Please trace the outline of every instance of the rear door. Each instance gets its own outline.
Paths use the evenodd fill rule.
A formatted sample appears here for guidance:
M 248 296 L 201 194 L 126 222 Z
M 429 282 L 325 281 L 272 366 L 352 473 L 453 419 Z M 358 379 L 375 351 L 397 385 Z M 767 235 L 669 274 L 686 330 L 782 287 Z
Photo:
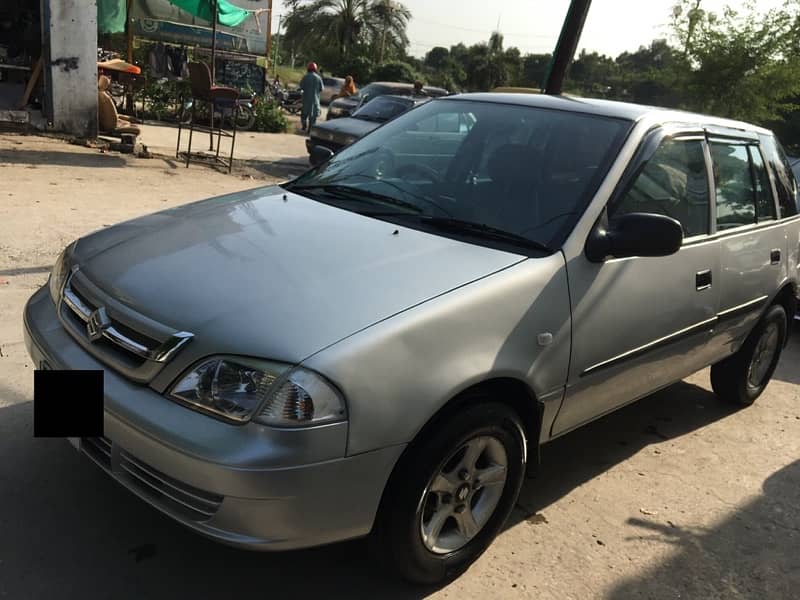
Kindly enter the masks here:
M 714 185 L 715 224 L 720 245 L 721 270 L 719 279 L 720 301 L 714 344 L 721 356 L 734 352 L 755 324 L 767 303 L 787 277 L 786 259 L 787 243 L 785 229 L 779 222 L 775 195 L 758 138 L 738 138 L 709 133 L 709 146 L 713 163 Z

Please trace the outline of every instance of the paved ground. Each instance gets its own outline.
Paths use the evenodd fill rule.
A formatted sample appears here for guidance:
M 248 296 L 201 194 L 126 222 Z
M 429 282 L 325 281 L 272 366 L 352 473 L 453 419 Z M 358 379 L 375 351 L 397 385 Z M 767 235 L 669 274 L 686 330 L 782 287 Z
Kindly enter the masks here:
M 136 160 L 43 139 L 0 135 L 0 518 L 0 598 L 114 598 L 414 598 L 693 599 L 794 599 L 800 587 L 800 336 L 791 343 L 766 394 L 753 407 L 738 412 L 720 404 L 708 390 L 707 373 L 702 373 L 544 447 L 544 472 L 527 484 L 510 524 L 484 557 L 460 579 L 443 589 L 414 589 L 382 577 L 372 566 L 362 541 L 308 551 L 266 555 L 229 549 L 192 534 L 137 500 L 62 441 L 32 439 L 32 370 L 22 343 L 21 312 L 25 299 L 46 280 L 48 268 L 63 245 L 80 234 L 129 217 L 206 196 L 261 184 L 262 171 L 222 175 L 204 167 L 179 168 L 167 159 Z

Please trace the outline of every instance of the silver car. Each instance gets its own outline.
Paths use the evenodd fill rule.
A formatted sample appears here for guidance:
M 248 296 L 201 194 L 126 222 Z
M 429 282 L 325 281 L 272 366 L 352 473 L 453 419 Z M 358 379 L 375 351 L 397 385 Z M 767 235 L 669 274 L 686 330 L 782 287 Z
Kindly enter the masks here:
M 80 238 L 60 255 L 47 285 L 34 294 L 23 313 L 28 350 L 39 368 L 105 370 L 105 436 L 71 442 L 128 490 L 194 531 L 228 544 L 259 550 L 296 549 L 370 535 L 377 553 L 412 582 L 439 582 L 459 574 L 488 547 L 513 508 L 525 474 L 536 472 L 540 445 L 710 365 L 713 390 L 726 401 L 748 406 L 763 392 L 778 361 L 795 308 L 800 246 L 796 183 L 777 141 L 769 131 L 738 122 L 606 101 L 514 94 L 478 94 L 436 99 L 396 118 L 290 183 L 227 195 L 142 217 Z
M 325 76 L 323 79 L 323 88 L 320 94 L 320 102 L 323 104 L 329 104 L 336 96 L 340 91 L 345 81 L 344 78 L 330 77 Z

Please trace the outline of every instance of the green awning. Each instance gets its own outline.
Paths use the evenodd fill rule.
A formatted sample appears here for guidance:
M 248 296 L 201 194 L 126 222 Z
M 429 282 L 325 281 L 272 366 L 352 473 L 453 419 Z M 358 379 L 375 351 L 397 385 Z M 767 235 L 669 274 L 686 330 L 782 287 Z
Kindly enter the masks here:
M 222 25 L 229 27 L 235 27 L 239 25 L 247 19 L 251 12 L 236 6 L 225 0 L 217 0 L 217 5 L 218 11 L 217 18 L 217 22 Z M 213 0 L 167 0 L 172 4 L 193 15 L 209 22 L 212 22 L 212 14 Z
M 127 12 L 126 0 L 97 0 L 97 20 L 99 33 L 115 33 L 124 32 Z

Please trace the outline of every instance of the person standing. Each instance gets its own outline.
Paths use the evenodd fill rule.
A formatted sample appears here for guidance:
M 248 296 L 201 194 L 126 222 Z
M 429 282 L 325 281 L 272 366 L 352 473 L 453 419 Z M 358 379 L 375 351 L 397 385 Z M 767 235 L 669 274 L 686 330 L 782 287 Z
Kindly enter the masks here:
M 318 68 L 315 62 L 309 62 L 307 68 L 307 72 L 300 82 L 300 88 L 303 94 L 301 116 L 301 127 L 305 132 L 309 131 L 316 121 L 321 112 L 320 95 L 323 88 L 323 79 L 317 74 Z

